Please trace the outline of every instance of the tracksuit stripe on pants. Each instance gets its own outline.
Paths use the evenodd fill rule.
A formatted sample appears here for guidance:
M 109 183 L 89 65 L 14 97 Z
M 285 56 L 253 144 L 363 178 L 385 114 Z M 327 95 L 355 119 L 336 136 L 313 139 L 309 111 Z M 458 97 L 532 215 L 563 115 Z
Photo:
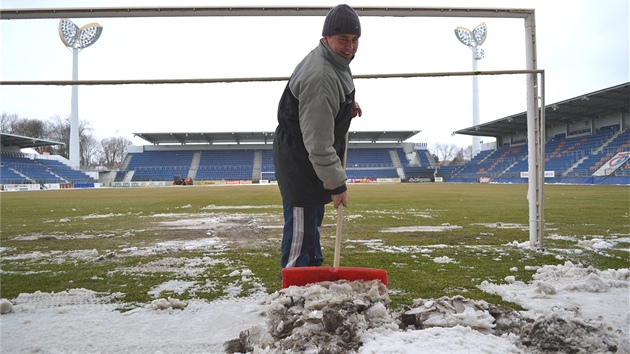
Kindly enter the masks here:
M 321 249 L 319 228 L 322 222 L 325 210 L 324 205 L 318 206 L 311 206 L 301 207 L 295 206 L 283 201 L 284 217 L 285 224 L 283 230 L 281 267 L 286 268 L 291 267 L 314 266 L 320 266 L 323 262 L 323 257 Z
M 304 208 L 300 207 L 293 207 L 293 235 L 290 250 L 288 262 L 286 266 L 287 268 L 296 266 L 296 262 L 301 253 L 303 245 L 304 237 Z

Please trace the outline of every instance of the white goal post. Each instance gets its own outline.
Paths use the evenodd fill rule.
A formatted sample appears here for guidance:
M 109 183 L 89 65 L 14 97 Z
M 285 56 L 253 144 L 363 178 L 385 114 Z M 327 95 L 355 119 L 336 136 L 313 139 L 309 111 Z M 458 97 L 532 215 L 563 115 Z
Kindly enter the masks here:
M 360 17 L 464 17 L 487 18 L 511 18 L 523 20 L 525 30 L 526 70 L 426 73 L 356 75 L 355 79 L 450 76 L 526 74 L 527 110 L 528 168 L 529 238 L 530 247 L 543 250 L 544 222 L 544 160 L 545 138 L 544 107 L 544 71 L 537 68 L 535 9 L 483 8 L 437 8 L 415 7 L 354 7 Z M 0 20 L 82 18 L 98 18 L 163 17 L 185 17 L 276 16 L 326 16 L 330 7 L 157 7 L 143 8 L 92 8 L 24 9 L 0 9 Z M 259 77 L 257 78 L 200 79 L 144 80 L 95 80 L 19 81 L 0 81 L 0 85 L 108 85 L 131 84 L 169 84 L 270 81 L 286 81 L 289 77 Z

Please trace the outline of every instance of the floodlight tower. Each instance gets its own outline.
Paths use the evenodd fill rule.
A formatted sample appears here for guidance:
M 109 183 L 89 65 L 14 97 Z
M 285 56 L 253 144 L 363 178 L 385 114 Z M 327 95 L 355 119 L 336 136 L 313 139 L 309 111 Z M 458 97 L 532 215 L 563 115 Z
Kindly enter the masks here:
M 483 22 L 471 31 L 466 28 L 459 26 L 454 30 L 456 36 L 460 42 L 470 48 L 472 53 L 472 71 L 477 73 L 477 61 L 484 58 L 484 50 L 480 48 L 487 36 L 487 25 Z M 473 126 L 479 125 L 479 105 L 478 82 L 478 75 L 472 75 L 473 91 Z M 480 150 L 480 138 L 477 136 L 473 136 L 472 153 L 473 158 Z
M 62 41 L 67 47 L 72 48 L 73 58 L 72 81 L 78 81 L 78 55 L 79 51 L 88 47 L 96 42 L 100 36 L 103 28 L 97 23 L 90 23 L 80 28 L 68 19 L 61 19 L 59 25 L 59 35 Z M 71 119 L 69 143 L 69 160 L 75 166 L 80 167 L 79 131 L 78 116 L 78 85 L 72 85 L 71 113 Z

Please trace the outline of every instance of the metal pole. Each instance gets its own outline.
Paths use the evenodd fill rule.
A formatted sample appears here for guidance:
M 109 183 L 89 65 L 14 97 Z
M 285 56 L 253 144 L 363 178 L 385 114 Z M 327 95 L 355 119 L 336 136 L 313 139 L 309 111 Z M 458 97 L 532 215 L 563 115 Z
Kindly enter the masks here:
M 72 85 L 71 112 L 70 133 L 69 140 L 69 159 L 73 166 L 80 167 L 79 131 L 78 120 L 78 85 Z M 73 48 L 73 57 L 72 80 L 77 82 L 78 78 L 78 48 Z
M 539 115 L 538 108 L 538 90 L 537 75 L 533 74 L 526 75 L 527 97 L 528 165 L 528 192 L 527 197 L 529 204 L 529 241 L 532 248 L 539 247 L 540 249 L 544 231 L 544 225 L 541 221 L 543 217 L 544 212 L 542 208 L 542 204 L 544 177 L 544 136 L 541 136 Z M 531 70 L 536 70 L 535 18 L 533 14 L 529 14 L 525 20 L 526 50 L 526 69 Z
M 176 79 L 142 79 L 110 80 L 81 80 L 74 82 L 70 80 L 12 80 L 8 81 L 0 80 L 0 85 L 36 85 L 49 86 L 72 85 L 120 85 L 143 84 L 195 84 L 218 83 L 251 82 L 265 82 L 286 81 L 290 78 L 288 77 L 251 77 L 229 78 L 198 78 Z M 471 76 L 485 76 L 513 74 L 537 74 L 544 70 L 500 70 L 498 71 L 458 72 L 441 72 L 378 74 L 365 74 L 353 75 L 353 79 L 405 78 L 434 77 Z
M 544 250 L 544 191 L 545 154 L 546 135 L 545 120 L 545 81 L 544 72 L 540 74 L 540 79 L 539 83 L 540 87 L 540 102 L 541 100 L 539 115 L 539 123 L 538 127 L 540 132 L 539 137 L 539 148 L 540 152 L 539 163 L 539 170 L 538 183 L 539 185 L 537 197 L 537 230 L 538 228 L 537 239 L 538 244 L 537 246 L 539 250 Z
M 480 122 L 479 101 L 478 76 L 473 74 L 472 80 L 473 102 L 473 126 L 477 126 Z M 472 141 L 472 157 L 476 156 L 480 150 L 480 136 L 473 136 Z M 472 57 L 472 72 L 478 72 L 477 65 L 477 49 L 476 45 L 471 47 Z
M 216 16 L 214 17 L 240 16 L 326 16 L 331 6 L 319 7 L 272 7 L 268 6 L 260 7 L 188 7 L 174 6 L 176 7 L 96 8 L 66 8 L 44 9 L 0 9 L 0 20 L 21 19 L 48 19 L 71 18 L 121 18 L 144 17 L 183 17 L 188 16 L 197 17 Z M 489 8 L 452 8 L 438 7 L 430 8 L 385 6 L 383 7 L 353 7 L 360 17 L 370 16 L 375 17 L 457 17 L 480 18 L 525 18 L 528 14 L 533 13 L 535 9 Z

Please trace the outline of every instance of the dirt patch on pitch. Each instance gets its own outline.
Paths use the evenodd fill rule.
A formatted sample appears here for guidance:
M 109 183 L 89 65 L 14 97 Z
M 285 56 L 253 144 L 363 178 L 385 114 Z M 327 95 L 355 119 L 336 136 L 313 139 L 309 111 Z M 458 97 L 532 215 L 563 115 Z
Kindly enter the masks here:
M 192 239 L 214 237 L 220 237 L 237 248 L 255 248 L 272 240 L 281 238 L 283 222 L 280 215 L 263 213 L 257 214 L 223 213 L 203 213 L 199 214 L 163 214 L 152 216 L 164 219 L 157 223 L 158 234 L 165 236 L 170 239 Z

